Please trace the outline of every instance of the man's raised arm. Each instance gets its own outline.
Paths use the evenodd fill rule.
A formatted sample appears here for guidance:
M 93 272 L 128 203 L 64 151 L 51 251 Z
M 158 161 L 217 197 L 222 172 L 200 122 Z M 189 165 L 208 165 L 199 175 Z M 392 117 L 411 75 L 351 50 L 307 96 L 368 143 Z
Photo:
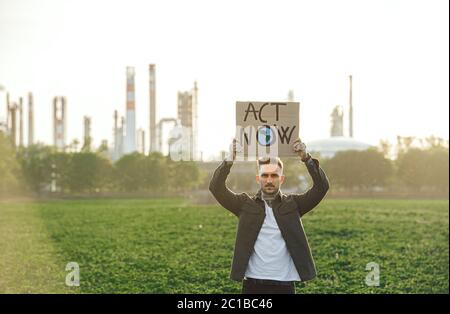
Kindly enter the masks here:
M 230 211 L 237 216 L 239 216 L 241 209 L 243 203 L 245 199 L 245 193 L 236 194 L 229 189 L 226 185 L 226 180 L 230 172 L 234 160 L 236 156 L 236 141 L 233 141 L 232 152 L 232 159 L 230 160 L 225 159 L 214 172 L 209 185 L 209 189 L 218 202 L 225 208 Z
M 319 161 L 311 157 L 309 153 L 307 153 L 305 146 L 299 139 L 294 142 L 294 149 L 299 155 L 302 161 L 304 162 L 313 181 L 313 187 L 306 192 L 302 194 L 292 194 L 293 198 L 297 204 L 300 216 L 302 216 L 311 210 L 323 199 L 327 192 L 329 188 L 329 182 L 327 176 L 319 165 Z

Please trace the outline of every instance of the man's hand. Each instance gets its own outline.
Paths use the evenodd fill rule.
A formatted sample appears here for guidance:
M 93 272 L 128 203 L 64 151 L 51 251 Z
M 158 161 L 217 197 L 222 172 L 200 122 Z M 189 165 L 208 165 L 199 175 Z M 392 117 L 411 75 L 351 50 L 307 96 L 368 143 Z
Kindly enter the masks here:
M 242 148 L 239 142 L 235 139 L 234 138 L 231 144 L 230 144 L 228 156 L 226 158 L 227 161 L 232 161 L 236 160 L 237 153 L 238 154 L 242 152 Z
M 297 138 L 293 143 L 292 148 L 293 146 L 293 151 L 298 154 L 298 155 L 304 163 L 306 161 L 311 157 L 307 151 L 306 146 L 300 139 L 301 138 Z

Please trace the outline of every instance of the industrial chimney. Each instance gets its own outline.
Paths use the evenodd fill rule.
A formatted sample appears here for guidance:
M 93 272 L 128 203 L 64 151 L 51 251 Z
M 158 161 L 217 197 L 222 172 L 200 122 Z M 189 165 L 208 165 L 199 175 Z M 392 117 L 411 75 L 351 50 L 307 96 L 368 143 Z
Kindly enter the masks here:
M 87 152 L 91 151 L 91 145 L 92 141 L 91 132 L 91 118 L 87 116 L 84 116 L 83 121 L 83 144 L 82 151 L 86 151 Z
M 34 121 L 33 102 L 33 95 L 30 91 L 28 94 L 28 146 L 33 145 L 34 141 Z
M 124 154 L 135 152 L 136 150 L 136 138 L 135 115 L 135 71 L 134 67 L 127 67 L 126 71 L 127 79 L 126 89 L 127 93 L 126 108 L 126 130 L 124 150 Z
M 19 99 L 19 146 L 22 147 L 24 146 L 24 132 L 23 113 L 23 99 L 21 96 Z
M 10 134 L 11 116 L 10 105 L 10 101 L 9 94 L 7 91 L 6 96 L 6 109 L 7 113 L 6 128 L 8 134 Z
M 64 151 L 66 142 L 66 97 L 54 97 L 53 102 L 53 113 L 54 145 L 58 151 Z
M 192 155 L 191 160 L 197 160 L 198 156 L 198 103 L 198 90 L 197 81 L 195 81 L 193 90 L 192 95 L 192 101 L 193 119 L 192 128 L 193 126 L 192 135 Z
M 156 99 L 155 95 L 156 91 L 155 82 L 156 79 L 155 74 L 155 64 L 150 64 L 149 67 L 149 124 L 150 152 L 153 152 L 157 150 L 156 143 L 157 138 L 156 133 Z
M 352 75 L 349 76 L 350 84 L 349 101 L 349 137 L 353 138 L 353 115 L 352 98 Z
M 17 144 L 17 137 L 16 116 L 18 107 L 16 103 L 12 103 L 8 108 L 8 110 L 9 114 L 8 114 L 10 126 L 9 127 L 9 133 L 13 147 L 15 148 Z M 9 99 L 8 102 L 9 104 Z

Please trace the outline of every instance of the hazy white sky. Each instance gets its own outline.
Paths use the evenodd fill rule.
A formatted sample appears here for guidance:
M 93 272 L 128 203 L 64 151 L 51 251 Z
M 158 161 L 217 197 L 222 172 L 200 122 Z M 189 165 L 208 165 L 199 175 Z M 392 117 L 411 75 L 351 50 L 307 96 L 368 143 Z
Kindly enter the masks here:
M 449 139 L 449 4 L 448 0 L 418 1 L 297 1 L 194 1 L 129 1 L 0 0 L 0 84 L 10 91 L 13 102 L 31 90 L 35 97 L 35 139 L 49 143 L 52 139 L 51 102 L 54 95 L 66 95 L 68 100 L 68 141 L 82 137 L 82 116 L 92 116 L 92 130 L 95 145 L 105 138 L 112 143 L 113 109 L 125 114 L 125 66 L 136 66 L 136 93 L 137 127 L 143 127 L 148 133 L 148 63 L 156 63 L 157 119 L 176 116 L 176 94 L 178 90 L 189 90 L 197 79 L 199 90 L 199 148 L 206 157 L 226 148 L 234 133 L 235 100 L 284 100 L 291 88 L 301 108 L 300 135 L 304 142 L 329 136 L 331 109 L 336 105 L 344 105 L 347 124 L 348 75 L 353 74 L 354 137 L 376 145 L 381 137 L 394 140 L 396 135 L 426 136 L 433 134 Z M 6 115 L 4 93 L 0 91 L 0 119 Z

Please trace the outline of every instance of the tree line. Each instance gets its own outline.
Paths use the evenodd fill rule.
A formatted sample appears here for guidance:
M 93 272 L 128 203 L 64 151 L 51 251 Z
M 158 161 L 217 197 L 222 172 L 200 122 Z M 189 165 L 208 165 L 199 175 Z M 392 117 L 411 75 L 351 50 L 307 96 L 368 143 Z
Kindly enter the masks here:
M 76 152 L 58 152 L 52 147 L 41 144 L 37 144 L 26 147 L 19 147 L 16 152 L 11 146 L 7 137 L 0 131 L 0 195 L 35 193 L 40 194 L 50 192 L 65 194 L 112 192 L 151 192 L 155 194 L 168 191 L 175 192 L 185 192 L 198 186 L 201 178 L 200 170 L 194 162 L 184 161 L 175 162 L 159 153 L 153 153 L 146 155 L 135 153 L 125 155 L 114 163 L 104 155 L 102 150 L 95 152 L 86 151 Z
M 18 194 L 55 192 L 65 194 L 93 194 L 105 192 L 151 192 L 152 196 L 166 193 L 178 194 L 200 189 L 207 189 L 212 172 L 205 170 L 195 162 L 183 161 L 173 161 L 167 156 L 157 153 L 146 155 L 135 153 L 125 155 L 114 163 L 107 158 L 104 151 L 58 152 L 53 147 L 40 144 L 13 149 L 7 136 L 0 131 L 0 195 L 8 196 Z M 411 138 L 400 138 L 396 158 L 390 157 L 387 142 L 381 142 L 379 147 L 361 151 L 343 151 L 328 159 L 318 157 L 321 165 L 326 172 L 331 184 L 331 192 L 350 192 L 355 193 L 379 191 L 388 191 L 394 193 L 425 193 L 448 196 L 449 184 L 449 149 L 442 140 L 434 138 L 428 139 L 428 145 L 420 147 L 413 147 Z M 286 181 L 283 188 L 289 190 L 306 190 L 312 183 L 306 168 L 296 159 L 284 159 Z M 256 166 L 249 169 L 247 165 L 240 165 L 248 171 L 232 171 L 227 183 L 233 190 L 253 192 L 257 189 L 255 181 Z
M 373 147 L 363 151 L 351 150 L 337 152 L 332 158 L 324 158 L 317 154 L 312 155 L 319 159 L 320 165 L 326 173 L 330 182 L 330 192 L 335 195 L 343 194 L 364 195 L 377 193 L 391 195 L 444 196 L 448 197 L 449 187 L 449 151 L 447 143 L 441 138 L 432 136 L 425 139 L 416 139 L 412 137 L 398 137 L 395 148 L 386 141 L 380 141 L 379 147 Z M 312 185 L 311 179 L 306 167 L 300 164 L 297 158 L 283 159 L 285 167 L 284 172 L 286 180 L 282 188 L 288 191 L 304 191 Z M 232 173 L 228 181 L 230 188 L 237 191 L 241 190 L 251 192 L 257 188 L 254 177 L 242 172 Z M 418 145 L 413 145 L 416 141 Z
M 347 151 L 339 152 L 332 158 L 323 161 L 323 166 L 328 176 L 335 191 L 352 191 L 356 192 L 375 191 L 389 191 L 392 193 L 415 193 L 419 195 L 425 194 L 442 195 L 448 195 L 449 185 L 449 152 L 447 148 L 443 147 L 431 147 L 426 149 L 420 148 L 411 148 L 405 151 L 400 152 L 394 160 L 387 158 L 380 152 L 375 149 L 370 149 L 363 151 Z

